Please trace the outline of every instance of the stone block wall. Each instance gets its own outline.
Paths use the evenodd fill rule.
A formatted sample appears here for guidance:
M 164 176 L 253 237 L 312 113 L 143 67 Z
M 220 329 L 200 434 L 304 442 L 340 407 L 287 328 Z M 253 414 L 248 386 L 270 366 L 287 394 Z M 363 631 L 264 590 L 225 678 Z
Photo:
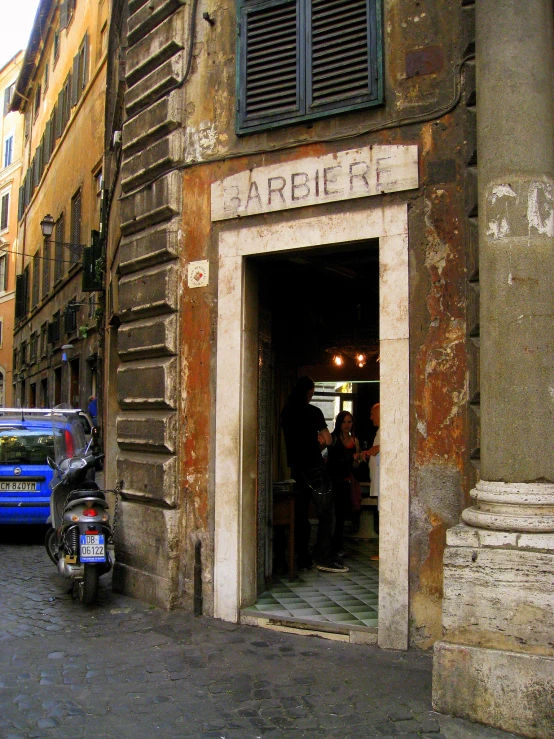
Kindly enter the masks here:
M 122 322 L 118 336 L 119 366 L 117 384 L 119 414 L 116 420 L 117 478 L 123 480 L 124 500 L 120 508 L 121 523 L 116 532 L 117 560 L 113 584 L 120 591 L 169 608 L 176 603 L 179 554 L 180 503 L 177 456 L 179 373 L 177 356 L 179 345 L 177 314 L 180 302 L 179 257 L 182 204 L 182 180 L 178 168 L 183 150 L 181 94 L 178 87 L 185 71 L 186 21 L 188 9 L 182 0 L 129 0 L 128 39 L 126 86 L 121 169 L 121 243 L 119 247 L 119 317 Z

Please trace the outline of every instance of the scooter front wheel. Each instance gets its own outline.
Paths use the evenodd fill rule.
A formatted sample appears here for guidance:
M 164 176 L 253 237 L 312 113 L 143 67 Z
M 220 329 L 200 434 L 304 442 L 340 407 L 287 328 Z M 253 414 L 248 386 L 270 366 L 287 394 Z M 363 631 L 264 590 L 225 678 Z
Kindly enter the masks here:
M 45 547 L 49 556 L 53 563 L 57 565 L 59 560 L 59 553 L 58 549 L 56 545 L 56 532 L 54 528 L 49 528 L 45 536 Z
M 85 605 L 91 605 L 96 601 L 98 594 L 99 575 L 97 566 L 92 564 L 84 564 L 84 579 L 78 583 L 78 589 L 79 601 Z

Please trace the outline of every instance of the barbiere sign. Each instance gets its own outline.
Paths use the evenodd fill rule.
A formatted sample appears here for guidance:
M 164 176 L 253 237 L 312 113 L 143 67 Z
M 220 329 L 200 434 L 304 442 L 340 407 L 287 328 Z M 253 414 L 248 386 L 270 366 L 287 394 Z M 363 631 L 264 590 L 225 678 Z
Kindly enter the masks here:
M 416 145 L 376 145 L 317 157 L 313 157 L 247 170 L 212 184 L 211 193 L 211 219 L 216 221 L 324 203 L 418 188 L 418 151 Z

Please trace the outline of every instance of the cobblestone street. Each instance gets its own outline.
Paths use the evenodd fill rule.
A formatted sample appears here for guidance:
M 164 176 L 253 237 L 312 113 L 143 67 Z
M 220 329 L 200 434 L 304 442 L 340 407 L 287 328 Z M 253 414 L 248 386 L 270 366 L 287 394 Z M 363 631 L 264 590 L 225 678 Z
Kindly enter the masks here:
M 507 738 L 508 734 L 433 713 L 430 702 L 431 654 L 419 652 L 387 652 L 374 648 L 229 624 L 202 617 L 197 619 L 182 612 L 167 613 L 109 591 L 109 580 L 104 577 L 98 606 L 86 610 L 67 594 L 69 582 L 60 579 L 40 543 L 43 529 L 30 536 L 29 531 L 0 531 L 0 567 L 2 586 L 0 605 L 0 736 L 4 739 L 51 737 L 87 739 L 165 736 L 200 739 L 254 739 L 258 737 L 365 739 L 372 737 L 428 737 L 432 739 Z

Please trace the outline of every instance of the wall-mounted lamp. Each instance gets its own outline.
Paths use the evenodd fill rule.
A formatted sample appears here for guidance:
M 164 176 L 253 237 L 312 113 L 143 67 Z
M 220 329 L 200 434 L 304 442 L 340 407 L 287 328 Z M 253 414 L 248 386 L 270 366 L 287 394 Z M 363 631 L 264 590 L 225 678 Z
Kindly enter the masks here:
M 342 366 L 344 364 L 344 360 L 342 356 L 339 354 L 337 354 L 333 356 L 333 363 L 338 367 Z
M 53 233 L 55 222 L 53 217 L 49 214 L 47 214 L 40 223 L 42 233 L 44 238 L 49 239 Z
M 69 351 L 73 352 L 74 346 L 71 344 L 65 344 L 64 346 L 63 344 L 61 348 L 62 352 L 62 360 L 63 362 L 67 361 L 67 352 Z

